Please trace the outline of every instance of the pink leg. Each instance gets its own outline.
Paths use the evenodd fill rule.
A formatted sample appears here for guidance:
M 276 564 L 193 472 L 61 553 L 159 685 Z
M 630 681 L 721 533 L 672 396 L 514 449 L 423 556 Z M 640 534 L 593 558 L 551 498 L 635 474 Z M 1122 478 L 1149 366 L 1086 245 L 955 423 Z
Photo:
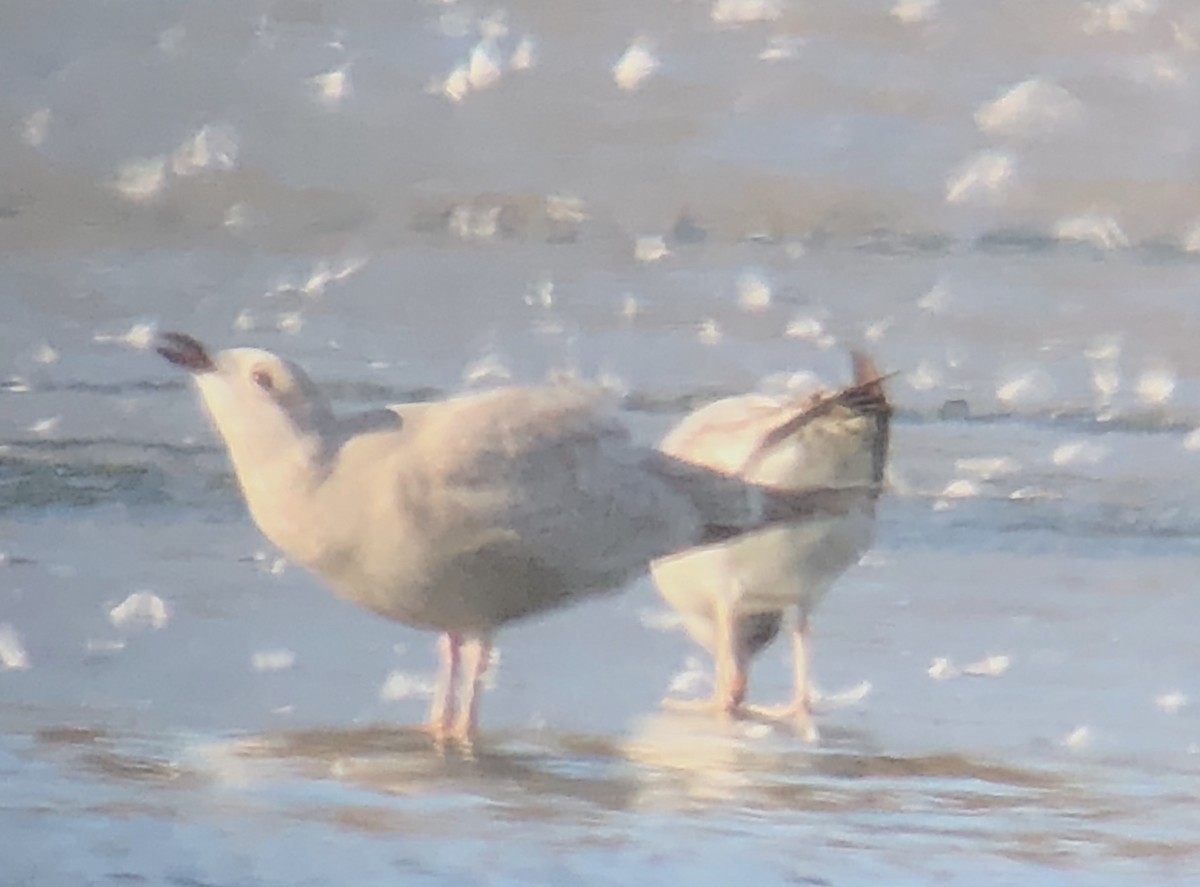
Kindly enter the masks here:
M 725 601 L 717 601 L 714 606 L 714 693 L 709 699 L 686 700 L 667 699 L 663 701 L 666 707 L 677 710 L 710 712 L 725 716 L 737 714 L 741 708 L 746 694 L 748 657 L 737 645 L 736 620 L 732 605 Z
M 439 739 L 444 738 L 450 733 L 456 705 L 456 691 L 460 659 L 460 650 L 463 644 L 462 635 L 446 632 L 438 638 L 438 646 L 440 665 L 428 722 L 426 726 L 427 731 Z
M 471 637 L 463 643 L 464 667 L 462 697 L 453 735 L 460 740 L 468 740 L 474 735 L 477 725 L 482 682 L 490 664 L 491 640 L 483 637 Z
M 736 620 L 731 606 L 724 604 L 718 606 L 715 621 L 715 648 L 717 680 L 715 690 L 715 698 L 720 712 L 727 715 L 736 713 L 744 701 L 747 684 L 745 665 L 743 653 L 738 647 L 736 637 Z
M 794 716 L 799 732 L 809 741 L 816 741 L 819 735 L 812 718 L 811 703 L 811 688 L 809 678 L 809 625 L 807 615 L 801 613 L 793 637 L 793 671 L 794 679 L 793 700 Z

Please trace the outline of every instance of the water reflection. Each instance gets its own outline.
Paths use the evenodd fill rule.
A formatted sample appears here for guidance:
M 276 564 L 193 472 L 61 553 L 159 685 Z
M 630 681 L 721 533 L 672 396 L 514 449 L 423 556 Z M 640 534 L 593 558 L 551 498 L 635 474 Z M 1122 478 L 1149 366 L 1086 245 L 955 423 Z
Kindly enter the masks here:
M 144 815 L 184 822 L 212 811 L 324 824 L 365 836 L 422 835 L 456 841 L 468 828 L 475 833 L 558 846 L 592 836 L 626 849 L 640 847 L 654 830 L 746 832 L 780 852 L 800 835 L 813 846 L 874 848 L 920 869 L 924 855 L 984 857 L 1085 870 L 1101 859 L 1143 864 L 1165 873 L 1200 864 L 1197 814 L 1187 792 L 1154 792 L 1138 777 L 1122 788 L 1101 774 L 1054 764 L 992 760 L 959 752 L 898 754 L 878 749 L 868 735 L 832 728 L 820 748 L 742 724 L 721 725 L 683 715 L 660 715 L 645 720 L 626 738 L 533 731 L 488 734 L 471 748 L 440 746 L 418 730 L 379 725 L 273 731 L 227 738 L 183 736 L 156 739 L 76 726 L 44 727 L 31 733 L 27 757 L 65 769 L 64 778 L 84 776 L 105 790 L 102 801 L 81 790 L 77 801 L 96 819 Z

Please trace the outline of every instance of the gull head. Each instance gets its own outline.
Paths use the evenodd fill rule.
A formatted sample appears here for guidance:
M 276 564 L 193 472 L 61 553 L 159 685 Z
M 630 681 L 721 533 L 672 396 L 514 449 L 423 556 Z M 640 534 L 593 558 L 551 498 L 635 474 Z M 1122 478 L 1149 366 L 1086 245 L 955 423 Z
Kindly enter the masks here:
M 248 474 L 253 475 L 292 456 L 306 458 L 317 456 L 326 432 L 335 422 L 327 399 L 299 366 L 270 352 L 251 348 L 238 348 L 211 353 L 195 338 L 182 333 L 165 333 L 156 348 L 164 358 L 190 372 L 212 420 L 228 448 L 240 479 L 245 487 Z

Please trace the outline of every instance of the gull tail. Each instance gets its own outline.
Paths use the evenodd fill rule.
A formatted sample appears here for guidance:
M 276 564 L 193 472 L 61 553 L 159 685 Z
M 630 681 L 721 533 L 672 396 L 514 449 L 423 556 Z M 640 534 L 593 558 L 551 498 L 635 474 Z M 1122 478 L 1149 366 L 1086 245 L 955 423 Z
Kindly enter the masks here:
M 871 357 L 856 350 L 852 355 L 854 379 L 850 385 L 837 391 L 807 399 L 790 416 L 764 433 L 743 467 L 742 477 L 751 477 L 759 463 L 781 444 L 810 430 L 815 423 L 828 422 L 835 428 L 854 428 L 853 419 L 867 419 L 866 428 L 843 438 L 844 452 L 838 453 L 824 482 L 798 489 L 786 489 L 762 485 L 747 485 L 758 496 L 761 508 L 757 525 L 739 526 L 715 522 L 706 528 L 706 542 L 719 541 L 771 525 L 846 514 L 865 500 L 875 501 L 882 492 L 890 441 L 890 423 L 893 411 L 883 384 L 889 376 L 881 374 Z M 800 442 L 801 449 L 812 444 L 810 439 Z M 843 461 L 855 467 L 832 467 Z
M 873 360 L 863 352 L 852 351 L 854 378 L 851 385 L 836 392 L 820 396 L 804 404 L 798 412 L 765 434 L 748 464 L 763 457 L 774 447 L 797 434 L 814 422 L 830 415 L 840 408 L 853 415 L 870 419 L 874 425 L 869 433 L 871 450 L 871 480 L 876 496 L 881 492 L 889 447 L 890 423 L 893 412 L 883 384 L 891 376 L 880 373 Z

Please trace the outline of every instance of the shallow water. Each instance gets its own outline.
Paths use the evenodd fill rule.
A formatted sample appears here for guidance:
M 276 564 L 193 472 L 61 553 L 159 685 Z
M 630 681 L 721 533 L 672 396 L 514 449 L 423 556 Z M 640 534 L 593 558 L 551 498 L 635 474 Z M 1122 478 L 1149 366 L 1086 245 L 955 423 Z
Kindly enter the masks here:
M 15 884 L 676 883 L 928 884 L 1190 883 L 1200 878 L 1197 565 L 1200 560 L 1200 368 L 1192 333 L 1200 244 L 1199 15 L 1186 3 L 611 2 L 590 8 L 532 3 L 71 3 L 17 1 L 0 29 L 0 456 L 0 818 L 4 880 Z M 272 551 L 250 523 L 220 450 L 185 382 L 147 348 L 156 329 L 185 329 L 213 345 L 259 344 L 300 360 L 345 410 L 569 371 L 612 385 L 638 434 L 651 441 L 689 408 L 722 394 L 781 384 L 798 370 L 844 380 L 847 346 L 866 346 L 889 371 L 898 414 L 877 546 L 836 587 L 813 622 L 822 741 L 815 747 L 760 723 L 721 725 L 659 710 L 672 685 L 703 692 L 707 669 L 644 579 L 617 595 L 506 630 L 475 749 L 439 749 L 411 729 L 426 708 L 433 639 L 345 605 Z M 789 693 L 785 651 L 777 644 L 755 666 L 752 696 L 771 701 Z M 635 42 L 659 62 L 633 89 L 620 89 L 612 69 Z

